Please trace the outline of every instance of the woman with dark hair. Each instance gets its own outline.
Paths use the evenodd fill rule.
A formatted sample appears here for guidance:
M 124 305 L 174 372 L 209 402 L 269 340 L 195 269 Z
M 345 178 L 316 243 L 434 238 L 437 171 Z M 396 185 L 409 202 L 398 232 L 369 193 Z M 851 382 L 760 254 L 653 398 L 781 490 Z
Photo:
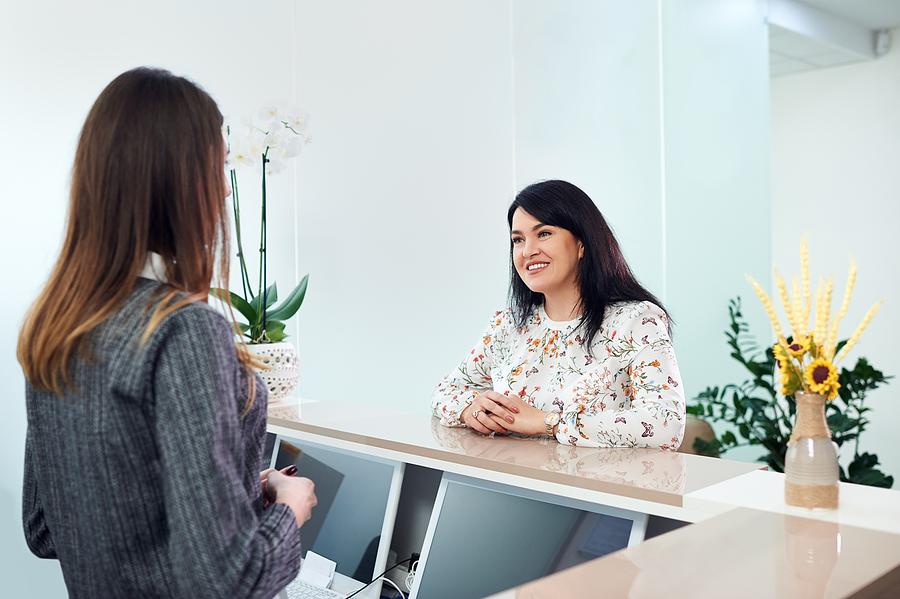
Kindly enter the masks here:
M 510 229 L 510 308 L 496 312 L 481 340 L 456 369 L 439 383 L 433 398 L 433 411 L 445 426 L 466 426 L 484 434 L 547 435 L 574 445 L 610 447 L 654 447 L 676 451 L 682 442 L 685 419 L 685 399 L 670 336 L 669 318 L 660 301 L 639 284 L 626 262 L 615 237 L 595 204 L 581 189 L 568 182 L 555 180 L 533 184 L 519 193 L 507 212 Z
M 79 139 L 72 173 L 67 232 L 53 271 L 26 318 L 19 337 L 18 358 L 26 377 L 27 426 L 22 521 L 28 546 L 37 557 L 59 559 L 70 597 L 272 597 L 297 575 L 300 563 L 300 528 L 316 503 L 312 482 L 270 469 L 260 473 L 266 422 L 266 387 L 252 369 L 254 362 L 246 347 L 235 343 L 232 323 L 206 304 L 214 272 L 228 282 L 228 189 L 221 115 L 213 99 L 194 83 L 161 70 L 141 68 L 121 74 L 103 90 L 88 114 Z

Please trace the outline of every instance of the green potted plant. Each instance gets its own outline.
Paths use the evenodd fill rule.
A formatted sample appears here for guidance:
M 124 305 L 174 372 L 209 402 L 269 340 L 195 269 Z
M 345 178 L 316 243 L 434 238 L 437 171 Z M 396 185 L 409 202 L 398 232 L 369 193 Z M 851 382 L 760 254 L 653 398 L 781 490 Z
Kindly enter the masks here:
M 284 170 L 290 160 L 298 156 L 302 148 L 308 141 L 306 115 L 298 110 L 286 110 L 272 106 L 263 108 L 255 121 L 247 120 L 236 132 L 230 125 L 226 126 L 229 154 L 228 166 L 231 186 L 237 248 L 241 279 L 241 291 L 214 288 L 210 293 L 221 298 L 230 297 L 231 303 L 245 321 L 238 321 L 236 334 L 244 336 L 248 347 L 259 359 L 263 366 L 259 371 L 269 390 L 269 401 L 277 401 L 289 395 L 297 385 L 299 374 L 299 364 L 296 350 L 292 344 L 286 342 L 286 321 L 296 314 L 304 300 L 308 284 L 308 274 L 279 303 L 277 284 L 267 282 L 267 178 Z M 261 214 L 258 277 L 255 285 L 251 280 L 246 261 L 242 238 L 238 169 L 250 169 L 261 178 Z
M 686 412 L 709 421 L 730 425 L 712 440 L 695 439 L 693 447 L 698 454 L 717 456 L 742 446 L 759 446 L 765 451 L 758 459 L 775 471 L 784 472 L 787 451 L 797 411 L 797 404 L 794 394 L 803 388 L 794 388 L 790 394 L 781 394 L 778 382 L 780 374 L 772 346 L 760 350 L 741 311 L 741 302 L 738 296 L 728 303 L 729 325 L 725 332 L 731 355 L 749 374 L 742 382 L 708 387 L 690 401 Z M 826 420 L 834 443 L 841 447 L 852 447 L 853 455 L 846 467 L 839 467 L 840 481 L 889 488 L 893 485 L 893 477 L 880 471 L 878 455 L 860 450 L 860 439 L 868 424 L 870 408 L 865 403 L 868 393 L 887 383 L 891 378 L 872 366 L 866 358 L 859 357 L 852 368 L 842 367 L 838 376 L 839 385 L 834 399 L 826 404 Z M 834 349 L 839 353 L 848 342 L 840 341 Z

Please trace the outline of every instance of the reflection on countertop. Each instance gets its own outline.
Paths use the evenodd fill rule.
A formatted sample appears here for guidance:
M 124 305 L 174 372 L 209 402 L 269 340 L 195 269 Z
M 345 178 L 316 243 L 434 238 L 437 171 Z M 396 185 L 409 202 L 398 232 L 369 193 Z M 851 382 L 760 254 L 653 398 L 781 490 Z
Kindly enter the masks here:
M 743 509 L 736 510 L 668 533 L 638 545 L 497 595 L 494 599 L 572 599 L 592 596 L 629 597 L 634 599 L 670 596 L 750 598 L 763 597 L 808 598 L 843 597 L 863 591 L 869 596 L 890 596 L 900 581 L 900 536 L 892 534 L 793 516 Z
M 409 455 L 540 480 L 548 482 L 676 506 L 683 506 L 683 496 L 693 491 L 759 469 L 761 465 L 644 448 L 594 448 L 563 445 L 551 439 L 496 435 L 484 436 L 469 429 L 444 427 L 424 409 L 422 413 L 403 412 L 373 406 L 332 401 L 305 401 L 269 406 L 269 424 L 307 433 L 404 453 Z
M 436 418 L 432 418 L 431 427 L 434 438 L 442 447 L 455 452 L 492 461 L 558 473 L 563 473 L 588 479 L 599 480 L 678 494 L 683 494 L 686 469 L 684 454 L 654 449 L 632 448 L 587 448 L 561 444 L 554 439 L 496 435 L 490 436 L 480 435 L 469 429 L 443 427 Z

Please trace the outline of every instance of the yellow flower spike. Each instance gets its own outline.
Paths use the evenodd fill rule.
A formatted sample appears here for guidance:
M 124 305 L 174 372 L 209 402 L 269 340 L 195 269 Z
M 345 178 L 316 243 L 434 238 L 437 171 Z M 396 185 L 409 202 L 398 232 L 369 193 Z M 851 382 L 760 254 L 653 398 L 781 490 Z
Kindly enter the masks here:
M 878 312 L 883 301 L 883 300 L 875 303 L 866 314 L 860 324 L 849 339 L 847 343 L 843 348 L 834 361 L 835 365 L 842 361 L 853 347 L 858 341 L 861 335 L 877 312 Z
M 816 292 L 815 305 L 815 321 L 813 336 L 816 344 L 821 346 L 824 342 L 826 326 L 826 314 L 825 301 L 826 293 L 824 280 L 820 279 Z
M 818 343 L 821 348 L 825 346 L 827 334 L 829 329 L 831 314 L 831 309 L 833 286 L 833 277 L 830 276 L 827 282 L 825 289 L 824 301 L 823 328 Z
M 756 280 L 749 276 L 746 278 L 753 288 L 757 296 L 761 302 L 772 324 L 776 337 L 781 338 L 784 336 L 778 317 L 771 300 L 769 296 Z
M 828 358 L 833 358 L 835 352 L 838 334 L 839 325 L 845 316 L 848 310 L 857 275 L 857 267 L 855 262 L 852 258 L 844 295 L 842 303 L 834 320 L 831 324 L 826 342 L 826 354 Z
M 805 327 L 802 320 L 803 310 L 801 291 L 800 286 L 796 277 L 792 277 L 792 319 L 793 323 L 792 328 L 793 336 L 797 337 L 805 334 Z
M 788 323 L 789 326 L 793 332 L 797 329 L 797 323 L 794 321 L 792 303 L 789 297 L 786 282 L 776 268 L 775 273 L 775 281 Z
M 809 273 L 809 259 L 808 246 L 805 238 L 801 240 L 800 252 L 801 264 L 802 290 L 804 306 L 803 313 L 803 328 L 805 329 L 809 326 L 809 322 L 811 305 L 810 280 Z
M 835 398 L 841 385 L 838 381 L 838 372 L 836 366 L 828 360 L 823 358 L 820 358 L 810 363 L 804 371 L 804 381 L 808 390 L 813 393 L 821 394 L 830 400 Z

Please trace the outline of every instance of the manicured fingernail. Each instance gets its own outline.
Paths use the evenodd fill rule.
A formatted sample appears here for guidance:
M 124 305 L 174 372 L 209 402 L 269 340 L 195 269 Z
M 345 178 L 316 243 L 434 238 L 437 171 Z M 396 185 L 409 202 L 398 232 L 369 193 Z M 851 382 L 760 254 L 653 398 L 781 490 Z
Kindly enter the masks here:
M 510 423 L 514 423 L 514 421 L 513 417 L 509 416 L 505 419 Z
M 292 476 L 297 473 L 297 468 L 295 465 L 291 465 L 283 471 L 284 474 L 288 476 Z
M 513 407 L 513 411 L 516 413 L 519 413 L 520 410 L 516 407 Z

